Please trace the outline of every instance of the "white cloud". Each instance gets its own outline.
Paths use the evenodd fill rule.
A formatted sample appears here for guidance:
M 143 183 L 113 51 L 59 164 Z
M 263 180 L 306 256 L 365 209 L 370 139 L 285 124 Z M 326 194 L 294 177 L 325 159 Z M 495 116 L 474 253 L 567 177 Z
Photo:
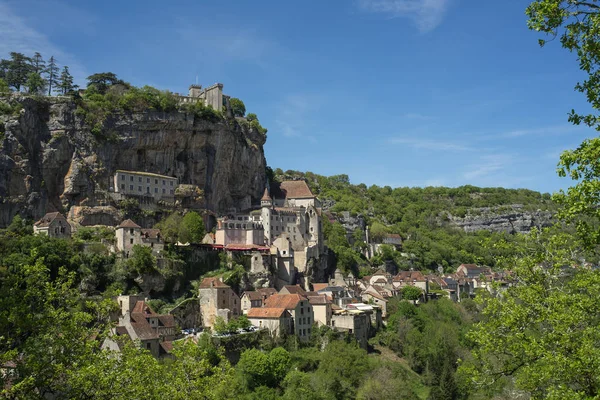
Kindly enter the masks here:
M 401 144 L 409 146 L 415 149 L 420 149 L 434 151 L 470 151 L 474 150 L 473 148 L 462 144 L 442 141 L 431 139 L 426 139 L 414 138 L 393 138 L 389 140 L 390 143 L 395 144 Z
M 28 56 L 32 55 L 36 52 L 40 52 L 46 60 L 52 56 L 56 58 L 60 67 L 68 65 L 71 73 L 78 84 L 83 84 L 85 79 L 89 74 L 76 57 L 61 48 L 50 41 L 47 36 L 40 32 L 28 23 L 22 17 L 18 15 L 5 3 L 0 0 L 0 58 L 7 58 L 10 52 L 21 52 Z
M 463 174 L 463 179 L 471 180 L 484 178 L 504 171 L 509 166 L 513 164 L 515 160 L 515 156 L 508 154 L 494 154 L 490 155 L 484 155 L 479 158 L 479 161 L 468 166 L 468 171 Z
M 359 0 L 358 3 L 360 8 L 366 11 L 385 14 L 394 17 L 403 17 L 410 18 L 416 25 L 419 30 L 424 33 L 435 29 L 442 21 L 448 7 L 450 0 Z
M 40 32 L 29 24 L 22 17 L 18 15 L 5 3 L 0 0 L 0 58 L 7 58 L 10 52 L 19 52 L 29 56 L 33 55 L 36 52 L 40 52 L 46 60 L 52 56 L 56 58 L 60 67 L 68 65 L 71 73 L 78 84 L 83 84 L 85 79 L 89 74 L 76 57 L 61 48 L 50 41 L 47 36 Z

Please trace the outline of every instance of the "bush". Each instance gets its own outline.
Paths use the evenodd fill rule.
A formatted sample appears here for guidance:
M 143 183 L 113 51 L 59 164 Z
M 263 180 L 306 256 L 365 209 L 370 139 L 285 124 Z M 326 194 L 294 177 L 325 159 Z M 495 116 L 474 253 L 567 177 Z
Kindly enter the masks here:
M 241 100 L 237 98 L 231 98 L 229 102 L 232 111 L 234 116 L 237 117 L 244 117 L 246 110 L 245 106 L 242 100 Z

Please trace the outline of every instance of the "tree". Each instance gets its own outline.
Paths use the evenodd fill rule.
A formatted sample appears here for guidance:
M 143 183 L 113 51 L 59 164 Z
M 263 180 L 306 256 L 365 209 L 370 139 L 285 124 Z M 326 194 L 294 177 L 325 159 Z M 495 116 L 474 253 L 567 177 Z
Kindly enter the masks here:
M 59 69 L 57 65 L 55 57 L 51 56 L 48 62 L 45 72 L 47 74 L 48 90 L 48 96 L 50 96 L 53 89 L 57 85 L 59 76 Z
M 28 89 L 28 93 L 33 94 L 42 94 L 45 88 L 45 82 L 43 78 L 39 74 L 35 72 L 28 73 L 28 78 L 25 85 Z
M 14 87 L 16 91 L 20 91 L 21 86 L 25 85 L 28 75 L 32 70 L 30 59 L 21 53 L 11 52 L 10 55 L 10 60 L 6 60 L 7 69 L 6 76 L 6 80 L 9 85 L 10 86 Z
M 384 240 L 383 239 L 388 232 L 388 230 L 386 226 L 381 223 L 377 221 L 376 221 L 371 225 L 370 232 L 370 240 L 371 240 L 376 243 L 380 243 Z
M 237 98 L 231 98 L 229 102 L 231 108 L 234 116 L 237 117 L 244 117 L 246 110 L 245 106 L 242 100 L 241 100 Z
M 10 89 L 7 83 L 4 79 L 0 78 L 0 95 L 4 95 L 10 93 Z
M 40 75 L 44 72 L 46 68 L 46 64 L 42 56 L 39 52 L 36 52 L 32 58 L 31 59 L 31 64 L 33 68 L 33 72 L 34 72 Z
M 73 78 L 69 71 L 68 66 L 64 66 L 59 79 L 57 87 L 62 95 L 66 95 L 75 91 L 79 87 L 74 84 Z
M 132 250 L 132 254 L 128 260 L 127 258 L 127 264 L 130 271 L 134 271 L 139 274 L 148 273 L 154 271 L 156 266 L 156 260 L 152 253 L 152 248 L 135 244 Z
M 256 120 L 258 121 L 257 115 L 254 113 L 249 113 L 246 117 L 247 121 L 251 121 L 249 122 Z
M 180 225 L 179 234 L 179 240 L 184 243 L 200 243 L 205 235 L 203 219 L 198 213 L 192 211 L 187 213 L 183 218 Z
M 93 85 L 100 94 L 105 94 L 109 87 L 123 82 L 112 72 L 104 72 L 102 73 L 96 73 L 91 75 L 87 77 L 88 83 L 87 87 L 89 88 Z
M 421 296 L 423 291 L 419 288 L 414 286 L 406 286 L 402 288 L 402 298 L 407 300 L 411 300 L 413 301 L 418 300 Z

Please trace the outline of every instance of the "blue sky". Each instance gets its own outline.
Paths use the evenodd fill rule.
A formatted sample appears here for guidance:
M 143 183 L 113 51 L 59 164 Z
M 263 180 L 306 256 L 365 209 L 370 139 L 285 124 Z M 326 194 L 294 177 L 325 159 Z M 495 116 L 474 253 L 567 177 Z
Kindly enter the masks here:
M 162 1 L 0 0 L 0 58 L 7 57 L 9 51 L 40 52 L 47 58 L 54 54 L 60 62 L 68 65 L 81 84 L 91 72 L 111 71 L 135 85 L 148 85 L 183 93 L 196 79 L 205 86 L 222 81 L 225 93 L 243 99 L 249 112 L 255 112 L 269 132 L 265 152 L 269 166 L 313 172 L 326 175 L 349 174 L 351 182 L 395 186 L 457 186 L 465 184 L 533 189 L 549 193 L 571 185 L 569 180 L 558 178 L 555 172 L 560 151 L 576 147 L 585 138 L 595 135 L 591 130 L 569 125 L 567 111 L 588 109 L 583 96 L 572 89 L 581 76 L 574 56 L 554 42 L 542 49 L 537 43 L 539 35 L 527 29 L 524 11 L 529 1 L 407 0 L 249 1 Z

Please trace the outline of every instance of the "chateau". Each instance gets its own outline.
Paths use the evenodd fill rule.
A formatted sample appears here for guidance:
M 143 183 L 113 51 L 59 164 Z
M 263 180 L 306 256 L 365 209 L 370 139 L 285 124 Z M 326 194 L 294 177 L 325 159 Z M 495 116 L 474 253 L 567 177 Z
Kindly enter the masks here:
M 223 83 L 214 83 L 216 84 L 203 89 L 201 85 L 196 84 L 190 85 L 188 94 L 187 96 L 176 94 L 178 96 L 181 103 L 195 103 L 199 101 L 203 102 L 205 106 L 209 106 L 218 111 L 222 111 L 224 107 L 228 104 L 230 97 L 223 94 Z

